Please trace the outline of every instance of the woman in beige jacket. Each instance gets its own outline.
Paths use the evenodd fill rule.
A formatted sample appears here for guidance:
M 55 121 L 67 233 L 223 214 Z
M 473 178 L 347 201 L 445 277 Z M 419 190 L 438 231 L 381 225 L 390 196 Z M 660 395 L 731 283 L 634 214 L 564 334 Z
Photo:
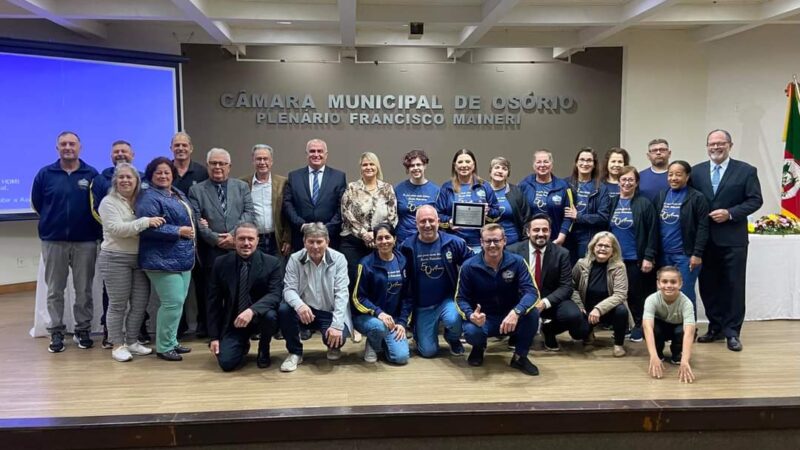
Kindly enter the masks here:
M 624 341 L 626 332 L 630 323 L 630 316 L 627 304 L 628 282 L 619 244 L 613 234 L 604 231 L 596 234 L 589 243 L 587 255 L 578 261 L 572 271 L 574 290 L 572 298 L 582 311 L 590 329 L 600 323 L 613 325 L 614 343 L 613 355 L 618 358 L 625 355 Z

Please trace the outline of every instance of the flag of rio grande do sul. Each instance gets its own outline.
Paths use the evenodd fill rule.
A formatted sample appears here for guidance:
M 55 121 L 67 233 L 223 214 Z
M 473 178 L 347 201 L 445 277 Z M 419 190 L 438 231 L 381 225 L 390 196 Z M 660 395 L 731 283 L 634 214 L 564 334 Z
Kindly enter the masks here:
M 787 87 L 787 93 L 789 97 L 784 135 L 785 147 L 784 160 L 781 183 L 782 187 L 781 196 L 781 205 L 783 214 L 796 219 L 800 218 L 800 108 L 799 103 L 800 93 L 796 79 Z

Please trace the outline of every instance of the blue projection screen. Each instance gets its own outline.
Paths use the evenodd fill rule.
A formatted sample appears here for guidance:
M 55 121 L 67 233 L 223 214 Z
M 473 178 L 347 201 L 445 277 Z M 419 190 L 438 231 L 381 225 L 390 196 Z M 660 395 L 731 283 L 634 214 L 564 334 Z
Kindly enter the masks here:
M 80 136 L 82 147 L 80 158 L 100 171 L 110 165 L 110 145 L 119 138 L 131 142 L 135 154 L 134 165 L 141 171 L 151 159 L 160 155 L 170 156 L 169 141 L 179 127 L 178 82 L 178 65 L 164 66 L 0 52 L 0 129 L 7 140 L 2 153 L 5 158 L 0 167 L 0 220 L 27 219 L 34 217 L 30 202 L 32 181 L 40 168 L 57 160 L 56 137 L 63 130 L 75 131 Z

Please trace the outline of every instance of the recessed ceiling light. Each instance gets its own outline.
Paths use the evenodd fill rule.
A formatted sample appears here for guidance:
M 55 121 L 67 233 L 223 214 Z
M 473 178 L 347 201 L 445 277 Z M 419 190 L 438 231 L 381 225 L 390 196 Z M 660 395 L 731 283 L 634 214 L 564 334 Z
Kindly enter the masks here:
M 277 24 L 286 25 L 290 25 L 293 23 L 290 21 L 277 21 Z

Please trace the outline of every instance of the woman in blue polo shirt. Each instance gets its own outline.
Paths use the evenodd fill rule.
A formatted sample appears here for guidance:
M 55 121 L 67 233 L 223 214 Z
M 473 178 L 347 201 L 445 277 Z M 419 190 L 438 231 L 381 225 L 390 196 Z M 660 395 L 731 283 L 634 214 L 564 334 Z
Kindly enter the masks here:
M 650 201 L 638 193 L 639 174 L 635 167 L 626 166 L 621 169 L 619 178 L 620 196 L 611 200 L 611 211 L 610 230 L 619 242 L 629 284 L 628 293 L 628 304 L 634 320 L 634 327 L 631 331 L 630 341 L 639 342 L 643 340 L 641 325 L 645 298 L 651 293 L 649 279 L 654 273 L 658 241 L 656 211 Z
M 411 296 L 406 295 L 406 284 L 405 257 L 395 249 L 396 238 L 394 227 L 388 223 L 381 223 L 372 229 L 376 250 L 362 259 L 358 265 L 352 303 L 356 314 L 353 319 L 355 329 L 367 337 L 364 356 L 366 362 L 373 363 L 377 361 L 379 353 L 385 352 L 387 362 L 400 365 L 407 363 L 409 356 L 409 350 L 406 334 L 407 323 L 412 310 Z
M 565 216 L 574 220 L 573 227 L 567 238 L 565 247 L 570 251 L 570 259 L 573 266 L 581 258 L 586 256 L 589 241 L 598 231 L 608 230 L 610 199 L 607 194 L 606 188 L 598 176 L 598 159 L 597 154 L 591 147 L 584 147 L 577 153 L 572 174 L 566 181 L 575 195 L 575 206 L 566 208 Z
M 487 205 L 486 215 L 488 220 L 494 221 L 501 215 L 496 195 L 490 184 L 477 175 L 477 162 L 473 152 L 467 149 L 459 149 L 454 156 L 451 169 L 451 179 L 442 185 L 436 205 L 440 220 L 440 228 L 451 231 L 466 241 L 468 246 L 476 253 L 481 252 L 480 241 L 480 227 L 472 228 L 454 227 L 452 223 L 453 203 L 474 203 Z
M 553 158 L 551 151 L 545 149 L 541 149 L 534 152 L 534 158 L 533 165 L 534 173 L 529 175 L 522 180 L 519 186 L 529 206 L 531 216 L 542 212 L 550 217 L 552 225 L 551 230 L 551 240 L 558 245 L 564 244 L 574 220 L 565 216 L 566 207 L 574 207 L 574 199 L 572 191 L 566 181 L 558 178 L 552 174 Z
M 509 182 L 510 168 L 510 162 L 503 156 L 493 158 L 490 164 L 490 182 L 497 198 L 501 213 L 498 222 L 504 229 L 506 240 L 506 245 L 511 245 L 525 238 L 523 229 L 530 214 L 530 209 L 519 187 Z
M 682 292 L 691 300 L 696 309 L 695 285 L 702 265 L 702 258 L 708 238 L 709 220 L 709 204 L 704 195 L 688 185 L 692 167 L 685 161 L 674 161 L 668 167 L 668 179 L 669 189 L 660 193 L 656 200 L 655 209 L 658 214 L 660 237 L 659 266 L 674 266 L 678 268 L 683 280 Z

